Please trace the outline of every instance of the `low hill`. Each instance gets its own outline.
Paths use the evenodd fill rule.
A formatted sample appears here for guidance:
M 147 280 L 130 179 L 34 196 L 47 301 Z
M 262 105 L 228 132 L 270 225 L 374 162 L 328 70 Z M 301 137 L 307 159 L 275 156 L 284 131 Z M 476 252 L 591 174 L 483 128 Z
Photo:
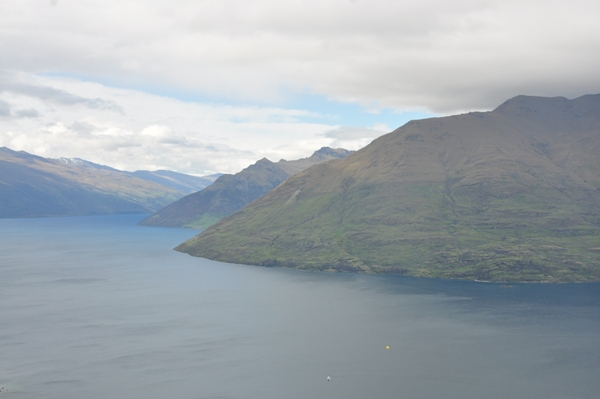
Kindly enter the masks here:
M 189 254 L 226 262 L 318 270 L 347 271 L 503 281 L 600 281 L 600 95 L 588 95 L 576 99 L 518 96 L 491 111 L 412 121 L 342 160 L 316 165 L 297 175 L 239 212 L 223 220 L 175 249 Z
M 136 177 L 132 173 L 120 171 L 109 167 L 78 159 L 49 159 L 22 152 L 13 151 L 5 147 L 0 147 L 0 218 L 36 217 L 49 216 L 65 216 L 120 213 L 150 213 L 183 196 L 186 192 L 161 184 Z
M 225 174 L 219 177 L 213 184 L 199 192 L 187 196 L 171 204 L 140 222 L 140 225 L 168 227 L 206 228 L 223 218 L 237 211 L 274 188 L 290 176 L 308 168 L 312 165 L 332 159 L 339 159 L 351 153 L 346 150 L 323 147 L 310 157 L 293 161 L 282 160 L 276 163 L 265 158 L 234 175 Z

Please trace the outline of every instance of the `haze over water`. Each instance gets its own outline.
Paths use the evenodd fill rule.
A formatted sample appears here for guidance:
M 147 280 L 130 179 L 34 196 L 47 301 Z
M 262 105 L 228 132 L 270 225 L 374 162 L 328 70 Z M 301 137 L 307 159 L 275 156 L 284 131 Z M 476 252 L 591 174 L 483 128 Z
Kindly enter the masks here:
M 140 227 L 135 224 L 142 216 L 100 216 L 96 217 L 0 220 L 0 374 L 1 398 L 299 398 L 401 398 L 412 399 L 597 398 L 600 391 L 600 284 L 537 285 L 517 284 L 507 285 L 385 276 L 316 273 L 218 263 L 175 252 L 171 248 L 197 233 L 190 230 Z

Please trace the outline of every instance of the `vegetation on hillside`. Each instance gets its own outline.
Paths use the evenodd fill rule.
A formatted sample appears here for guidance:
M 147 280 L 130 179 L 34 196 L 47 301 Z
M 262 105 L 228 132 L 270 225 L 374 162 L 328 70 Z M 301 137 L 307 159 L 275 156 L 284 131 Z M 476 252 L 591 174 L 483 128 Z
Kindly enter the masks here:
M 342 160 L 317 165 L 297 175 L 239 212 L 227 218 L 175 249 L 189 254 L 227 262 L 321 270 L 404 274 L 408 275 L 500 281 L 564 282 L 600 280 L 600 96 L 586 96 L 574 100 L 520 96 L 508 101 L 493 111 L 411 122 Z

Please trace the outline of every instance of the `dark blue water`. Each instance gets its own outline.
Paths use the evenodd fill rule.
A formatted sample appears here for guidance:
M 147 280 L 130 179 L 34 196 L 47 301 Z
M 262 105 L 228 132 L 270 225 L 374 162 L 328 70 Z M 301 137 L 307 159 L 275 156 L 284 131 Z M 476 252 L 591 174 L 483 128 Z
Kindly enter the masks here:
M 190 230 L 137 227 L 138 216 L 112 216 L 106 217 L 0 220 L 0 388 L 0 398 L 341 398 L 471 399 L 518 398 L 598 398 L 600 390 L 600 284 L 563 285 L 497 284 L 396 277 L 316 273 L 217 263 L 178 253 L 170 249 L 196 233 Z

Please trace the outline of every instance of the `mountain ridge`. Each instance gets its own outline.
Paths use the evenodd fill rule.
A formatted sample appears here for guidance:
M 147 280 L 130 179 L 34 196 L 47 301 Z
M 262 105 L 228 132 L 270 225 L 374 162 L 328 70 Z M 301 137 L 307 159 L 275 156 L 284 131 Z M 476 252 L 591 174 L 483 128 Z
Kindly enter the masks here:
M 503 281 L 594 281 L 600 279 L 600 124 L 600 94 L 573 99 L 520 96 L 508 100 L 494 110 L 413 121 L 375 140 L 368 146 L 337 162 L 316 165 L 296 175 L 252 204 L 177 247 L 178 251 L 226 262 L 320 270 L 403 274 L 421 276 Z
M 203 229 L 215 223 L 219 220 L 237 211 L 272 189 L 291 176 L 305 169 L 314 164 L 346 156 L 352 152 L 342 149 L 333 149 L 326 146 L 314 152 L 310 157 L 293 161 L 281 160 L 274 163 L 265 157 L 234 175 L 227 174 L 220 176 L 213 184 L 198 192 L 186 196 L 151 215 L 138 224 L 147 226 L 174 227 L 182 227 Z
M 45 158 L 21 151 L 14 151 L 5 147 L 0 147 L 0 218 L 27 217 L 64 216 L 116 213 L 150 213 L 183 196 L 188 193 L 174 187 L 139 178 L 130 172 L 126 172 L 80 159 L 55 159 Z

